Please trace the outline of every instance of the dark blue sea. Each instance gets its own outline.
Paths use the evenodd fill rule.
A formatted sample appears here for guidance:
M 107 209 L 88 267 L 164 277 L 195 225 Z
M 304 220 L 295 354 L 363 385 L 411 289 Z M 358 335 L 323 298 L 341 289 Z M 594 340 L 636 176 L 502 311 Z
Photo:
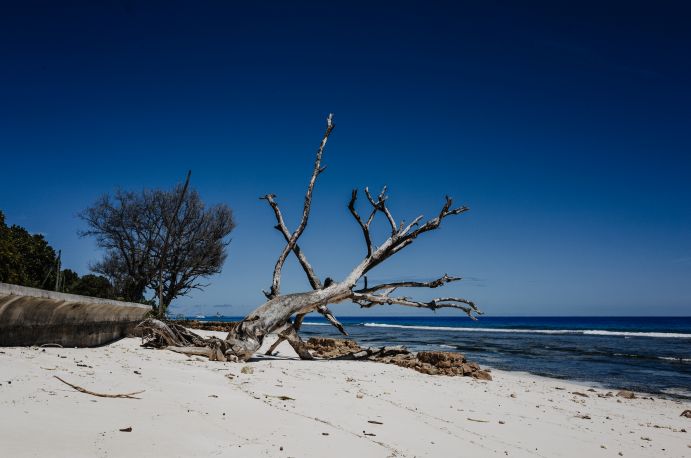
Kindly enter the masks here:
M 340 319 L 353 339 L 363 346 L 406 345 L 410 350 L 457 351 L 485 366 L 504 370 L 519 371 L 556 378 L 586 382 L 613 389 L 624 388 L 674 397 L 691 399 L 691 317 L 676 318 L 660 317 L 481 317 L 477 322 L 461 317 L 341 317 Z M 338 331 L 318 316 L 305 319 L 301 334 L 305 338 L 320 335 L 338 337 Z

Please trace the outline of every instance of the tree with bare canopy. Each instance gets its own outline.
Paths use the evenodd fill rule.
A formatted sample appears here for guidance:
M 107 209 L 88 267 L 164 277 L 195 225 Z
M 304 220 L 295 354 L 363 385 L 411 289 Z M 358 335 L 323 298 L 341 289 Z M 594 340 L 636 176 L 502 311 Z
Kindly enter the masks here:
M 169 305 L 176 297 L 184 296 L 192 290 L 203 288 L 202 279 L 220 272 L 226 257 L 227 237 L 235 226 L 231 210 L 225 205 L 217 205 L 207 209 L 196 190 L 189 188 L 190 172 L 185 183 L 170 190 L 145 190 L 140 193 L 118 190 L 113 197 L 106 195 L 99 198 L 93 205 L 79 215 L 88 224 L 88 229 L 81 232 L 81 236 L 95 236 L 99 246 L 106 250 L 104 259 L 92 266 L 92 270 L 108 277 L 122 299 L 137 302 L 143 301 L 145 292 L 149 290 L 156 292 L 157 300 L 151 301 L 155 315 L 163 318 Z
M 420 215 L 408 224 L 398 223 L 387 206 L 386 186 L 375 198 L 366 187 L 364 193 L 371 208 L 364 218 L 356 209 L 358 191 L 354 189 L 347 207 L 362 231 L 366 247 L 366 256 L 342 281 L 320 280 L 297 242 L 307 226 L 315 183 L 318 177 L 325 169 L 322 165 L 322 158 L 327 141 L 334 128 L 333 116 L 329 114 L 324 135 L 317 151 L 311 177 L 307 188 L 301 221 L 292 233 L 286 225 L 274 194 L 268 194 L 262 197 L 273 210 L 277 222 L 276 229 L 281 232 L 286 242 L 274 267 L 271 287 L 264 293 L 268 300 L 233 326 L 225 339 L 203 338 L 174 323 L 149 319 L 140 324 L 149 345 L 192 355 L 204 355 L 213 360 L 230 361 L 247 360 L 258 350 L 267 334 L 274 333 L 280 336 L 270 351 L 282 340 L 288 341 L 302 359 L 313 359 L 298 334 L 303 318 L 311 312 L 320 313 L 343 334 L 347 334 L 344 328 L 329 309 L 327 305 L 350 301 L 366 308 L 382 305 L 393 304 L 435 310 L 441 308 L 453 308 L 461 310 L 471 318 L 481 313 L 472 301 L 457 297 L 441 297 L 425 302 L 393 294 L 398 288 L 436 288 L 461 279 L 446 274 L 430 282 L 405 281 L 368 285 L 356 290 L 358 283 L 370 270 L 415 241 L 418 236 L 437 229 L 447 217 L 467 212 L 466 206 L 454 207 L 452 199 L 447 197 L 437 216 L 423 223 Z M 284 263 L 291 252 L 295 255 L 306 275 L 313 291 L 281 295 L 281 274 Z M 373 244 L 370 227 L 377 215 L 383 215 L 390 227 L 390 235 L 379 247 Z

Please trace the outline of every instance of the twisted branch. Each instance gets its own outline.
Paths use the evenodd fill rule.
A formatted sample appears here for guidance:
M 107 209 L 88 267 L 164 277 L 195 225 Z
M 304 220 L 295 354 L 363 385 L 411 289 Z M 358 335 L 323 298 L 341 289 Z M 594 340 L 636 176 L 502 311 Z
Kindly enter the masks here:
M 355 208 L 355 204 L 357 197 L 357 189 L 354 189 L 351 195 L 351 199 L 349 203 L 348 208 L 351 213 L 361 228 L 365 239 L 367 251 L 367 257 L 370 257 L 373 251 L 372 246 L 371 238 L 369 230 L 369 226 L 373 217 L 373 216 L 376 211 L 372 213 L 372 214 L 365 225 L 362 220 Z
M 312 288 L 316 290 L 322 288 L 321 282 L 304 254 L 297 243 L 296 241 L 292 247 L 293 252 L 296 256 L 305 273 Z M 287 243 L 290 243 L 291 238 L 291 234 L 286 225 L 279 207 L 275 200 L 276 195 L 268 194 L 260 198 L 262 200 L 266 200 L 273 210 L 278 223 L 275 227 L 284 237 Z M 265 291 L 264 292 L 268 299 L 272 298 L 271 294 Z
M 315 290 L 322 289 L 322 284 L 309 262 L 297 243 L 293 244 L 293 251 L 308 278 L 311 287 Z M 274 227 L 283 235 L 288 243 L 291 236 L 290 232 L 285 224 L 282 214 L 273 194 L 269 194 L 259 199 L 266 200 L 274 211 L 278 224 Z M 321 314 L 344 335 L 348 335 L 343 326 L 335 317 L 326 305 L 322 305 L 316 309 Z M 304 314 L 297 315 L 294 325 L 295 331 L 299 330 Z M 285 339 L 280 338 L 266 354 L 272 353 L 274 348 Z M 270 293 L 265 292 L 266 297 L 271 300 Z
M 413 239 L 422 233 L 432 230 L 437 229 L 440 225 L 443 219 L 451 215 L 456 215 L 467 212 L 469 208 L 465 206 L 455 208 L 451 208 L 453 204 L 453 200 L 449 196 L 445 196 L 445 203 L 437 217 L 427 222 L 413 231 L 404 236 L 406 238 Z M 416 225 L 421 217 L 415 220 Z
M 452 308 L 459 309 L 465 312 L 471 319 L 476 320 L 472 313 L 482 314 L 477 307 L 472 301 L 463 298 L 451 297 L 445 297 L 437 298 L 427 302 L 415 301 L 405 297 L 390 297 L 386 295 L 352 292 L 351 299 L 363 308 L 369 308 L 378 305 L 388 305 L 395 304 L 426 309 L 435 310 L 441 308 Z
M 371 205 L 374 209 L 367 223 L 363 223 L 355 208 L 355 202 L 357 195 L 357 190 L 353 191 L 348 207 L 363 231 L 367 245 L 367 255 L 364 261 L 351 272 L 350 279 L 358 279 L 373 268 L 391 256 L 412 243 L 421 234 L 438 228 L 443 220 L 448 216 L 462 214 L 470 209 L 465 206 L 452 208 L 453 200 L 446 195 L 444 205 L 437 216 L 421 225 L 422 216 L 416 217 L 411 223 L 404 227 L 402 223 L 398 228 L 393 217 L 384 203 L 388 197 L 385 195 L 386 187 L 380 194 L 376 202 L 372 197 L 366 187 L 365 192 Z M 377 250 L 373 250 L 369 232 L 370 223 L 377 212 L 384 213 L 392 229 L 392 234 Z
M 392 237 L 402 230 L 402 226 L 397 228 L 394 218 L 385 203 L 388 198 L 386 194 L 387 187 L 385 185 L 378 196 L 377 200 L 374 200 L 367 187 L 364 190 L 366 197 L 373 208 L 366 222 L 363 221 L 355 208 L 355 203 L 357 199 L 357 189 L 354 189 L 351 194 L 351 198 L 348 205 L 349 210 L 362 230 L 365 239 L 367 251 L 367 257 L 371 257 L 373 250 L 370 231 L 370 226 L 378 211 L 383 213 L 389 222 L 392 232 Z
M 321 166 L 321 159 L 329 136 L 335 126 L 333 123 L 333 115 L 329 114 L 327 118 L 327 127 L 316 155 L 313 171 L 306 194 L 304 202 L 302 219 L 297 229 L 293 233 L 279 256 L 274 269 L 272 284 L 271 288 L 266 297 L 270 299 L 276 297 L 280 291 L 281 271 L 288 254 L 292 251 L 307 224 L 311 205 L 313 190 L 317 176 L 323 172 L 325 168 Z
M 325 306 L 319 306 L 316 310 L 322 315 L 335 327 L 340 331 L 342 335 L 349 336 L 345 329 L 343 325 L 338 321 L 329 309 Z M 295 329 L 299 331 L 299 326 Z
M 405 287 L 432 288 L 436 288 L 448 283 L 461 280 L 461 277 L 452 277 L 446 274 L 445 273 L 442 277 L 428 282 L 407 281 L 399 282 L 383 283 L 370 287 L 366 287 L 354 292 L 364 294 L 376 292 L 382 290 L 389 289 L 394 290 L 398 288 Z
M 396 223 L 392 215 L 387 207 L 385 202 L 389 198 L 386 195 L 387 186 L 384 186 L 378 197 L 377 202 L 373 199 L 367 187 L 364 190 L 366 196 L 370 203 L 374 208 L 374 210 L 370 218 L 370 222 L 377 210 L 384 213 L 391 227 L 392 232 L 392 236 L 396 234 L 398 230 Z

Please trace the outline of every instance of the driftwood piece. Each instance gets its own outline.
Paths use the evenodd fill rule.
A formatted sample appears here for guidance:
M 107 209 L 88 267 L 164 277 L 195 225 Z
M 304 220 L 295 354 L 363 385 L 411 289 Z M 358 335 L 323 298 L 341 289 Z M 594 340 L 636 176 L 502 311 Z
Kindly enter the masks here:
M 230 361 L 235 362 L 239 360 L 232 352 L 227 341 L 214 337 L 204 338 L 174 322 L 167 322 L 157 319 L 149 318 L 136 327 L 142 331 L 143 346 L 148 347 L 163 348 L 190 356 L 205 356 L 213 361 Z
M 116 394 L 98 393 L 73 384 L 68 382 L 57 376 L 54 376 L 56 379 L 78 391 L 83 393 L 99 397 L 114 398 L 141 399 L 134 396 L 144 392 L 145 390 L 130 393 Z
M 319 175 L 325 170 L 322 160 L 327 142 L 334 128 L 333 115 L 328 115 L 326 128 L 318 148 L 305 196 L 301 220 L 293 233 L 288 229 L 275 196 L 270 193 L 262 197 L 272 209 L 277 222 L 276 229 L 282 234 L 285 244 L 279 255 L 274 268 L 270 290 L 264 291 L 267 301 L 249 314 L 229 331 L 225 339 L 203 338 L 171 323 L 148 319 L 141 327 L 154 337 L 147 341 L 146 345 L 182 352 L 201 352 L 187 347 L 208 347 L 211 351 L 204 350 L 200 353 L 218 360 L 247 360 L 259 349 L 265 337 L 271 333 L 278 334 L 279 340 L 268 350 L 271 354 L 283 339 L 288 341 L 302 359 L 308 359 L 312 357 L 298 333 L 303 320 L 307 314 L 316 312 L 322 315 L 343 334 L 347 334 L 343 326 L 329 309 L 327 305 L 345 302 L 353 302 L 365 308 L 394 304 L 425 309 L 454 308 L 462 311 L 472 319 L 481 313 L 473 301 L 461 297 L 445 296 L 428 301 L 420 301 L 404 296 L 393 296 L 394 291 L 403 288 L 437 288 L 461 278 L 445 275 L 428 282 L 407 281 L 384 283 L 369 287 L 366 276 L 371 270 L 401 250 L 410 245 L 422 234 L 435 230 L 449 217 L 468 212 L 465 206 L 454 207 L 452 199 L 447 196 L 438 214 L 424 222 L 421 214 L 407 224 L 397 221 L 387 205 L 388 198 L 386 186 L 375 198 L 365 187 L 366 204 L 370 207 L 363 218 L 357 208 L 358 190 L 352 190 L 348 208 L 363 233 L 366 249 L 365 257 L 340 282 L 327 278 L 322 282 L 297 242 L 307 226 L 316 182 Z M 282 269 L 290 252 L 296 255 L 313 291 L 289 294 L 282 294 L 280 289 Z M 371 227 L 378 215 L 388 223 L 391 233 L 379 246 L 373 242 Z M 364 288 L 355 289 L 364 277 Z

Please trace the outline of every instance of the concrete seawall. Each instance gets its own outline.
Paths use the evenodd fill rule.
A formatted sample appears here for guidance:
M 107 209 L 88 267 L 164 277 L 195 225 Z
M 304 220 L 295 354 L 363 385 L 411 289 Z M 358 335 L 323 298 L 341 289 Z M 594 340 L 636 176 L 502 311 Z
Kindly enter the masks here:
M 23 346 L 49 344 L 56 344 L 73 347 L 85 347 L 101 345 L 126 336 L 133 328 L 152 309 L 146 305 L 47 291 L 38 289 L 0 283 L 0 346 Z

